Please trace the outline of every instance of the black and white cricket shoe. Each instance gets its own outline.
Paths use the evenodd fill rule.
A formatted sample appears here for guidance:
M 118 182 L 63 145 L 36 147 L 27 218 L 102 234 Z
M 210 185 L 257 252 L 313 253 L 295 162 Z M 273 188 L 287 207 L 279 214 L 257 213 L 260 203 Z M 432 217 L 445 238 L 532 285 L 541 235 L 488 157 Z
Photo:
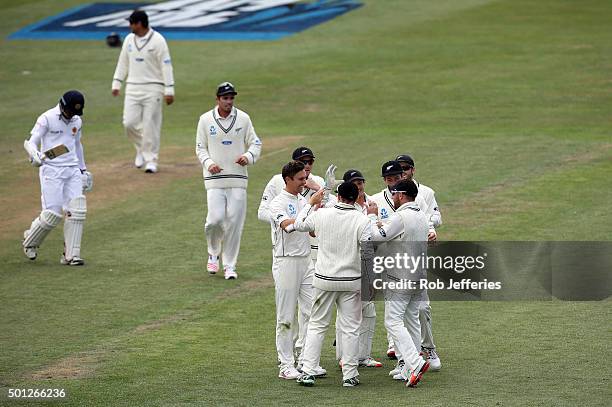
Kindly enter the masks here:
M 354 387 L 360 384 L 359 377 L 360 376 L 356 376 L 349 379 L 344 380 L 343 383 L 343 387 Z

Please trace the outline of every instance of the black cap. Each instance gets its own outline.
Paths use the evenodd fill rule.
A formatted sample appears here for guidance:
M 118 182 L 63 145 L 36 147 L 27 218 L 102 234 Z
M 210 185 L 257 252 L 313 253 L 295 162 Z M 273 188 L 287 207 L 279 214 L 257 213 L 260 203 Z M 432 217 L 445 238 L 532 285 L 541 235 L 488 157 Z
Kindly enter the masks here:
M 307 147 L 301 146 L 303 147 L 299 147 L 293 151 L 292 156 L 292 160 L 297 160 L 302 157 L 307 156 L 311 156 L 309 157 L 315 158 L 315 156 L 311 149 Z
M 347 182 L 351 182 L 356 180 L 360 180 L 365 181 L 365 179 L 362 174 L 359 170 L 351 169 L 347 171 L 346 171 L 343 176 L 343 181 Z
M 350 182 L 344 182 L 338 186 L 338 196 L 350 201 L 353 202 L 357 200 L 359 192 L 357 186 Z
M 75 90 L 70 90 L 65 93 L 61 98 L 59 102 L 62 108 L 69 111 L 74 114 L 80 116 L 83 114 L 84 102 L 84 97 L 79 91 Z
M 229 94 L 232 94 L 237 95 L 237 93 L 233 84 L 229 82 L 224 82 L 220 84 L 219 83 L 216 94 L 217 96 L 221 96 Z
M 403 180 L 397 183 L 392 187 L 390 188 L 390 192 L 393 193 L 397 192 L 401 192 L 415 199 L 418 193 L 418 189 L 416 185 L 413 181 Z
M 407 155 L 408 154 L 404 154 L 402 155 L 398 155 L 395 160 L 401 163 L 406 163 L 413 167 L 415 166 L 414 161 L 411 156 Z
M 401 174 L 403 173 L 403 171 L 399 162 L 397 161 L 389 161 L 385 163 L 384 163 L 382 167 L 381 174 L 382 177 Z
M 128 20 L 130 24 L 134 24 L 140 22 L 142 23 L 143 27 L 148 27 L 148 16 L 145 11 L 140 10 L 136 10 L 126 19 Z

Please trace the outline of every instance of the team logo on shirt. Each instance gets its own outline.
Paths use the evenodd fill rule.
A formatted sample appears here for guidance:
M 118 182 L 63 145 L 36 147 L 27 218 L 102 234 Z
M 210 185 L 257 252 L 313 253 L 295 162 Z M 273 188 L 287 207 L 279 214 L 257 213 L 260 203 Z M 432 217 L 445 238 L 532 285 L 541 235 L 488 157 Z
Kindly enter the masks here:
M 384 208 L 382 208 L 381 211 L 381 218 L 384 219 L 388 218 L 389 215 L 387 210 Z
M 78 130 L 75 126 L 74 128 L 73 126 L 72 131 L 73 136 L 75 136 Z M 79 109 L 81 107 L 77 107 L 80 105 L 76 105 L 75 108 Z
M 295 206 L 293 204 L 289 204 L 288 207 L 289 214 L 290 216 L 294 216 L 298 214 L 297 213 Z
M 217 135 L 217 131 L 214 125 L 211 125 L 209 130 L 210 134 L 210 136 L 215 136 Z

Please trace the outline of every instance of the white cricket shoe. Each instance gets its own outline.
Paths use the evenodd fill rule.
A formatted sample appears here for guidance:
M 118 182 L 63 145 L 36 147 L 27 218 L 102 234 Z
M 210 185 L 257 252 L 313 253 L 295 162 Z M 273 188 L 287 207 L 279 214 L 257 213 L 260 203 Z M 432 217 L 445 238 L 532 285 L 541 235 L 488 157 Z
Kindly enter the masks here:
M 75 266 L 79 266 L 84 265 L 84 260 L 81 258 L 76 256 L 71 259 L 67 259 L 66 260 L 65 255 L 62 255 L 60 259 L 60 263 L 63 265 Z
M 424 360 L 422 360 L 417 368 L 411 371 L 409 379 L 407 381 L 406 386 L 409 387 L 416 387 L 416 386 L 421 379 L 424 373 L 429 369 L 430 365 L 428 361 Z
M 224 269 L 224 276 L 225 280 L 237 279 L 238 276 L 236 270 L 235 272 L 235 267 L 230 266 L 226 266 Z
M 429 370 L 433 371 L 437 371 L 441 370 L 441 361 L 435 350 L 435 348 L 428 348 L 422 347 L 421 352 L 424 358 L 428 363 L 429 361 Z
M 366 359 L 359 361 L 359 366 L 362 367 L 372 367 L 376 368 L 383 367 L 382 363 L 376 360 L 371 357 L 367 357 Z
M 392 377 L 400 373 L 404 367 L 405 364 L 403 360 L 399 360 L 396 365 L 394 369 L 389 372 L 389 376 L 393 376 Z
M 134 162 L 134 166 L 137 168 L 142 168 L 142 167 L 145 163 L 144 158 L 141 153 L 137 153 Z
M 280 369 L 278 377 L 282 379 L 289 380 L 294 380 L 301 376 L 301 374 L 295 367 L 291 366 L 282 366 Z
M 214 256 L 209 254 L 208 259 L 207 266 L 207 270 L 209 274 L 213 275 L 217 273 L 219 269 L 219 256 Z
M 314 373 L 311 375 L 318 378 L 323 377 L 327 375 L 327 370 L 324 368 L 320 366 L 318 366 L 314 369 Z M 298 372 L 302 373 L 303 374 L 304 373 L 302 369 L 303 368 L 303 364 L 299 363 L 297 367 Z
M 35 260 L 37 256 L 37 247 L 23 247 L 23 251 L 27 258 L 31 260 Z M 25 230 L 27 231 L 24 231 L 24 242 L 27 237 L 29 233 L 29 230 Z
M 145 169 L 145 173 L 157 173 L 158 171 L 157 164 L 152 162 L 150 162 L 146 164 Z

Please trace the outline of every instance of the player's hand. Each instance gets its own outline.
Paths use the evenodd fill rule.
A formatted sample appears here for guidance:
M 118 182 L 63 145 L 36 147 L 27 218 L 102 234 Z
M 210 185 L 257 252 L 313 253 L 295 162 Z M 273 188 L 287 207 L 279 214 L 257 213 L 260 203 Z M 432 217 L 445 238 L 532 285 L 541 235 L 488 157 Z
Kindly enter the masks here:
M 172 95 L 168 95 L 164 96 L 165 101 L 167 105 L 171 105 L 174 101 L 174 96 Z
M 208 169 L 208 171 L 212 174 L 216 174 L 222 171 L 222 168 L 220 167 L 216 164 L 212 164 Z
M 90 192 L 93 188 L 93 177 L 92 173 L 86 170 L 81 170 L 81 178 L 83 190 L 84 194 L 86 192 Z
M 30 162 L 33 167 L 38 167 L 42 166 L 42 161 L 44 157 L 45 156 L 41 153 L 37 151 L 36 151 L 34 155 L 30 156 Z
M 309 202 L 311 206 L 320 205 L 322 201 L 325 190 L 324 188 L 321 188 L 314 194 L 310 197 Z
M 246 166 L 248 163 L 248 159 L 243 155 L 239 156 L 234 162 L 242 166 Z
M 113 89 L 112 92 L 112 96 L 117 97 L 115 96 L 119 96 L 120 92 L 120 90 L 118 89 Z
M 370 214 L 377 215 L 378 213 L 378 207 L 376 203 L 374 202 L 369 202 L 368 205 L 367 214 L 370 215 Z
M 305 186 L 305 187 L 310 189 L 314 191 L 319 191 L 321 188 L 321 186 L 313 180 L 311 179 L 307 179 Z
M 428 234 L 428 241 L 431 242 L 435 242 L 437 239 L 437 234 L 435 230 L 436 229 L 431 229 Z

